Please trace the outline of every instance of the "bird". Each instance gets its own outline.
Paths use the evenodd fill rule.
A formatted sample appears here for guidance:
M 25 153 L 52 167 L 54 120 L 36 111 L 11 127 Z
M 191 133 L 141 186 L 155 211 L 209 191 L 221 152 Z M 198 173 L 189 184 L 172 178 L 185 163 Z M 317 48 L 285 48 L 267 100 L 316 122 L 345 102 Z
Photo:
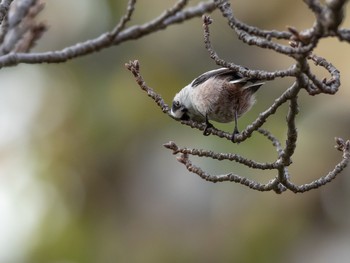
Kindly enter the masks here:
M 203 134 L 207 136 L 209 135 L 208 129 L 214 127 L 209 121 L 213 121 L 221 123 L 228 123 L 234 121 L 234 129 L 230 140 L 234 142 L 235 136 L 239 133 L 237 119 L 251 109 L 255 102 L 255 93 L 264 83 L 257 79 L 245 77 L 238 71 L 228 68 L 220 68 L 208 71 L 196 78 L 189 84 L 179 91 L 174 97 L 169 115 L 178 120 L 192 121 L 206 124 Z

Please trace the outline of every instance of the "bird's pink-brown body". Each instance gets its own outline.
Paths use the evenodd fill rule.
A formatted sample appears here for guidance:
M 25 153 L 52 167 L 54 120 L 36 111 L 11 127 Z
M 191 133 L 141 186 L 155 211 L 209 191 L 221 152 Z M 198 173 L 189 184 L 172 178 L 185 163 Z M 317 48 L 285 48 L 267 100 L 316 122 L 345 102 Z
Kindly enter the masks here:
M 205 121 L 206 115 L 209 120 L 225 123 L 232 122 L 234 119 L 236 113 L 238 118 L 241 116 L 251 108 L 255 102 L 255 99 L 252 92 L 242 88 L 241 83 L 232 84 L 225 78 L 220 78 L 218 77 L 209 79 L 200 86 L 197 86 L 190 95 L 191 99 L 194 103 L 194 109 L 203 117 L 198 119 L 198 121 Z
M 226 68 L 222 68 L 210 71 L 201 75 L 195 79 L 190 84 L 186 86 L 178 93 L 174 97 L 171 114 L 174 118 L 184 120 L 190 120 L 198 122 L 204 122 L 208 125 L 204 132 L 206 134 L 207 128 L 212 126 L 209 122 L 209 120 L 225 123 L 235 121 L 235 125 L 234 134 L 238 133 L 237 124 L 237 119 L 249 110 L 255 102 L 255 98 L 254 94 L 264 83 L 249 79 L 230 69 Z

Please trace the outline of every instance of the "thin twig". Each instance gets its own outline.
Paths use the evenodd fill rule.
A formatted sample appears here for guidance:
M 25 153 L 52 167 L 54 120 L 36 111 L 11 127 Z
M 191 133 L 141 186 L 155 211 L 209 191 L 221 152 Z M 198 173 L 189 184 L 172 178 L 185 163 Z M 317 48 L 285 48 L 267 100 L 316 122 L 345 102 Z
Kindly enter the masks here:
M 125 64 L 126 68 L 132 72 L 138 84 L 148 95 L 148 96 L 152 98 L 162 110 L 164 113 L 168 113 L 169 109 L 169 107 L 164 101 L 160 95 L 155 92 L 151 88 L 147 86 L 139 72 L 140 68 L 140 63 L 136 60 L 134 61 L 130 61 L 129 63 Z
M 237 154 L 225 153 L 216 153 L 212 151 L 209 150 L 199 149 L 179 148 L 174 142 L 171 142 L 164 144 L 164 148 L 165 147 L 172 150 L 174 155 L 179 153 L 187 155 L 210 158 L 216 160 L 222 161 L 223 160 L 234 161 L 241 164 L 253 169 L 268 170 L 276 169 L 277 165 L 274 163 L 262 163 L 254 161 L 255 160 L 248 159 Z
M 210 35 L 209 26 L 212 22 L 212 20 L 208 15 L 203 16 L 204 40 L 205 46 L 210 56 L 216 63 L 218 65 L 222 67 L 229 68 L 233 69 L 247 77 L 262 80 L 272 80 L 276 78 L 282 77 L 295 76 L 296 74 L 296 69 L 295 64 L 285 70 L 279 70 L 271 72 L 259 70 L 251 70 L 239 65 L 237 65 L 231 62 L 227 62 L 223 59 L 220 58 L 213 48 L 210 39 Z

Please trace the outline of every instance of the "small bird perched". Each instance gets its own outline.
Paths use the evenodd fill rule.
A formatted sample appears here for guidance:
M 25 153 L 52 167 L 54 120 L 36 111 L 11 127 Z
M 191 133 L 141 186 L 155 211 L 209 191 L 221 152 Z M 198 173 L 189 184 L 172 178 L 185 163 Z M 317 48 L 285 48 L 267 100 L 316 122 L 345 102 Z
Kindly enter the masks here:
M 197 122 L 205 122 L 206 126 L 203 135 L 209 135 L 207 129 L 214 126 L 208 120 L 212 120 L 217 122 L 226 123 L 234 121 L 235 125 L 231 139 L 233 142 L 235 135 L 239 133 L 237 126 L 237 119 L 249 110 L 255 102 L 255 98 L 254 94 L 264 83 L 254 79 L 250 79 L 245 77 L 240 73 L 228 68 L 220 68 L 204 73 L 195 79 L 188 85 L 183 88 L 180 92 L 175 95 L 170 113 L 175 119 L 186 120 L 191 120 Z

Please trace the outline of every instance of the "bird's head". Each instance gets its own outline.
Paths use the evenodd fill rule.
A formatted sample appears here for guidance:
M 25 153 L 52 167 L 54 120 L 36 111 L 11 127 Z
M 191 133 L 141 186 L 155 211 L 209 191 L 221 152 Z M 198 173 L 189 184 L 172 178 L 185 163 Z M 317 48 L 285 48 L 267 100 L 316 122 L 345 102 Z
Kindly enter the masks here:
M 183 120 L 190 120 L 189 111 L 192 107 L 191 106 L 192 103 L 190 97 L 190 92 L 192 88 L 189 84 L 188 86 L 184 87 L 180 92 L 176 94 L 173 100 L 170 114 L 176 119 Z

